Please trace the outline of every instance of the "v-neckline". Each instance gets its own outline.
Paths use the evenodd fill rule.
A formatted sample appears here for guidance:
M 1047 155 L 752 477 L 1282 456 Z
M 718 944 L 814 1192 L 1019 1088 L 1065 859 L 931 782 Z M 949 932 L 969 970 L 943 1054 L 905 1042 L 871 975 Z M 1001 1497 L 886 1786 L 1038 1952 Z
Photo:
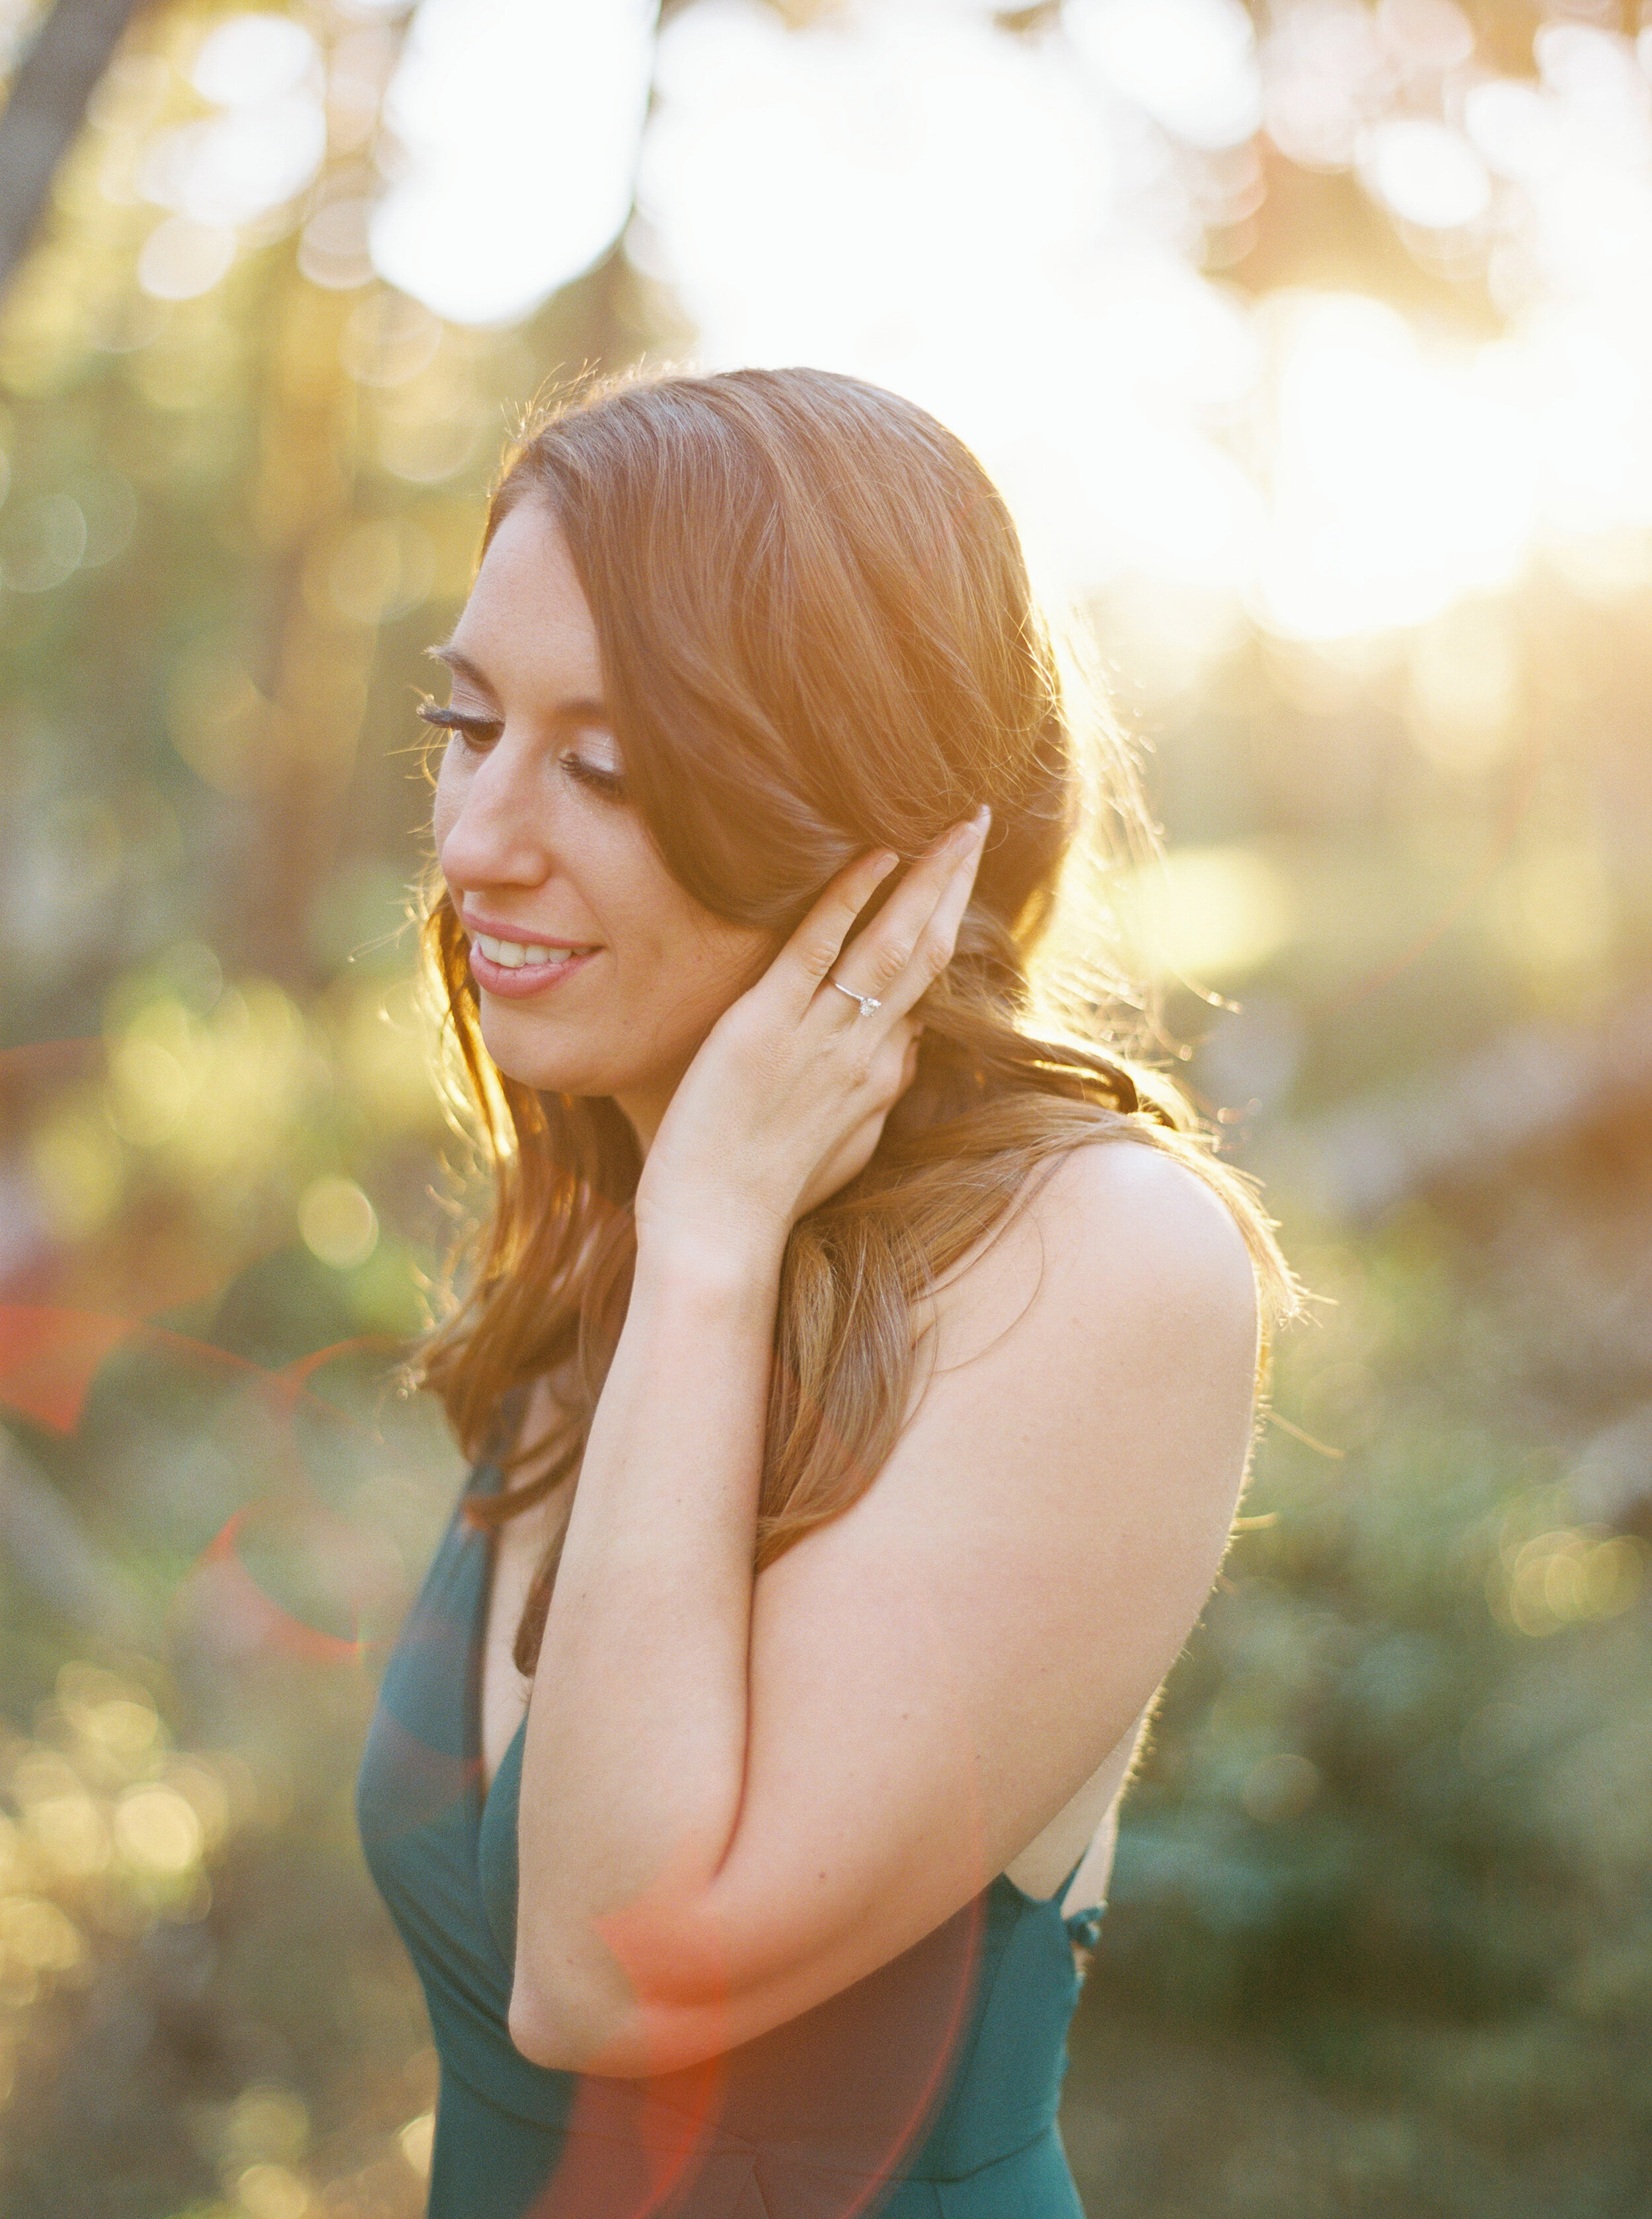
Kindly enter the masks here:
M 500 1547 L 500 1528 L 492 1523 L 471 1525 L 469 1538 L 481 1545 L 481 1561 L 469 1649 L 465 1720 L 465 1762 L 471 1787 L 474 1823 L 478 1831 L 494 1783 L 515 1741 L 525 1725 L 526 1706 L 491 1776 L 487 1772 L 484 1708 L 488 1636 Z M 506 1481 L 501 1462 L 519 1434 L 531 1391 L 527 1387 L 509 1389 L 499 1405 L 497 1426 L 490 1450 L 477 1459 L 466 1488 L 460 1516 L 472 1495 L 497 1490 Z
M 480 1831 L 494 1785 L 506 1768 L 514 1747 L 525 1731 L 527 1707 L 500 1752 L 500 1760 L 490 1776 L 487 1771 L 483 1710 L 488 1638 L 499 1548 L 499 1532 L 493 1526 L 473 1529 L 483 1551 L 472 1639 L 466 1716 L 467 1769 L 472 1786 L 473 1814 L 476 1832 Z
M 473 1838 L 479 1835 L 492 1782 L 485 1778 L 481 1710 L 487 1624 L 491 1596 L 494 1551 L 493 1532 L 486 1526 L 471 1524 L 466 1538 L 470 1545 L 481 1551 L 481 1562 L 468 1649 L 464 1711 L 464 1766 L 469 1789 Z M 475 1482 L 492 1466 L 481 1461 L 473 1472 L 457 1514 L 468 1522 L 466 1505 L 472 1495 L 480 1491 Z

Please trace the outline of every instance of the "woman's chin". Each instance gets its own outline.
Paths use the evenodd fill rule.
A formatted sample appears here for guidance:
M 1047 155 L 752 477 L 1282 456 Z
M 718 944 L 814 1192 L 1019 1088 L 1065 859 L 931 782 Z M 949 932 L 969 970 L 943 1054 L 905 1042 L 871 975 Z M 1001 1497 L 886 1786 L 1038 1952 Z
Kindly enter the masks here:
M 539 1091 L 578 1096 L 606 1096 L 615 1091 L 616 1076 L 601 1057 L 582 1051 L 576 1041 L 550 1041 L 543 1037 L 544 1029 L 503 1010 L 496 1016 L 483 1001 L 481 1028 L 483 1043 L 493 1062 L 505 1077 Z

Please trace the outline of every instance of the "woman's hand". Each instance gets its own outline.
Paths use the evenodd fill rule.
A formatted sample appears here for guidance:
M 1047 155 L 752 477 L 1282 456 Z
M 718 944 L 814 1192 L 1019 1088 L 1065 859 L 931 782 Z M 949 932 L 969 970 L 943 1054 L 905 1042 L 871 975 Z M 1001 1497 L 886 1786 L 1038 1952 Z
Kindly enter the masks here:
M 851 926 L 897 860 L 884 850 L 858 858 L 835 878 L 761 978 L 713 1026 L 674 1094 L 647 1157 L 635 1202 L 639 1247 L 667 1244 L 713 1255 L 754 1240 L 776 1259 L 793 1223 L 856 1176 L 872 1157 L 889 1112 L 914 1077 L 920 1025 L 911 1010 L 950 961 L 991 817 L 984 809 L 917 861 L 873 921 L 845 945 Z M 835 982 L 880 1004 L 868 1015 Z

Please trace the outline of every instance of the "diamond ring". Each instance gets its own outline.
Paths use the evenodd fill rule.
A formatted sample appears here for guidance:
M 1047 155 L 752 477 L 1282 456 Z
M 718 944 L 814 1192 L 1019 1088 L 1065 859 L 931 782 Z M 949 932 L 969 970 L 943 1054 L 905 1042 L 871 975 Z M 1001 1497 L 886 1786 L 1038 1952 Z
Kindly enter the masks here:
M 857 1001 L 860 1016 L 868 1017 L 881 1007 L 880 1000 L 873 997 L 861 995 L 835 979 L 829 979 L 827 983 Z

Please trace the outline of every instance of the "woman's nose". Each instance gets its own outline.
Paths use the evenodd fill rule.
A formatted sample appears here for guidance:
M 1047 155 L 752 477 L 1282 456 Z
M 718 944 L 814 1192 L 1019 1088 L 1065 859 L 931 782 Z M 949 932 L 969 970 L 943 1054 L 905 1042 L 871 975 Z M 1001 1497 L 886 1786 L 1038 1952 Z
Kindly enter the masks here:
M 471 886 L 541 883 L 550 869 L 550 830 L 547 802 L 529 756 L 505 734 L 463 779 L 451 814 L 442 831 L 438 861 L 449 882 Z

